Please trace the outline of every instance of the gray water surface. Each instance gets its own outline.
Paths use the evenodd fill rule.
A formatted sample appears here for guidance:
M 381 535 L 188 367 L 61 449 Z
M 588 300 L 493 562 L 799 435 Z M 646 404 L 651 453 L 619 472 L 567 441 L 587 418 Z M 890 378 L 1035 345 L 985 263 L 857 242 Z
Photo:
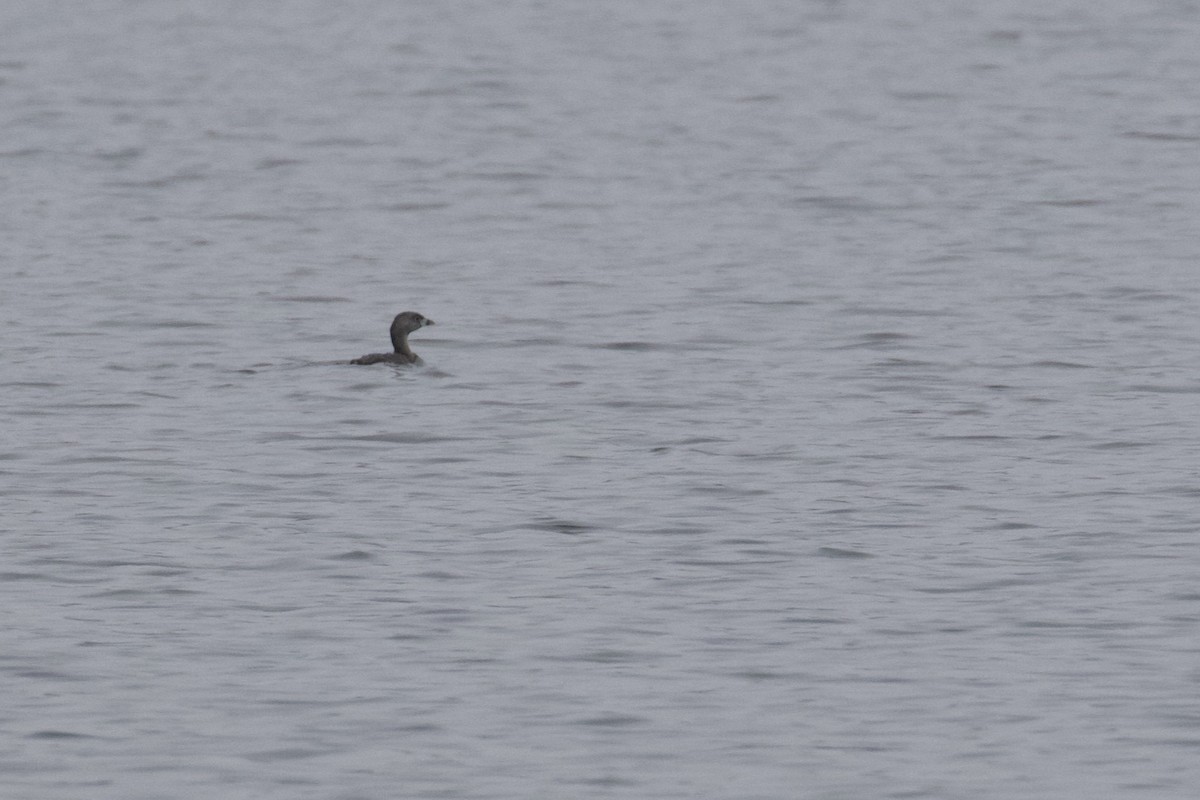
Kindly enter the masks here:
M 0 217 L 3 359 L 0 369 L 0 795 L 27 800 L 193 798 L 639 798 L 833 799 L 1194 798 L 1200 790 L 1200 407 L 1200 193 L 1200 9 L 1190 2 L 670 2 L 107 2 L 11 4 L 0 9 Z M 411 339 L 425 367 L 350 367 L 348 359 L 385 348 L 391 315 L 410 307 L 438 321 Z

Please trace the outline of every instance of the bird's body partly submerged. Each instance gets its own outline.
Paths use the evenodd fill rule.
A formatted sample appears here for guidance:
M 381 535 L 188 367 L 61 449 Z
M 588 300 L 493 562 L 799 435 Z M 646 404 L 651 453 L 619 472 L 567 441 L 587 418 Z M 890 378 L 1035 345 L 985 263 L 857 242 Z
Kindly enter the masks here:
M 410 355 L 406 355 L 402 353 L 371 353 L 349 361 L 352 365 L 370 365 L 380 363 L 405 364 L 411 364 L 422 363 L 420 357 L 415 354 Z
M 394 349 L 393 353 L 373 353 L 354 359 L 349 363 L 357 365 L 369 365 L 379 363 L 404 364 L 412 364 L 421 363 L 421 359 L 410 349 L 407 340 L 408 334 L 426 326 L 433 325 L 434 321 L 416 312 L 406 311 L 397 315 L 391 324 L 390 333 L 391 339 Z

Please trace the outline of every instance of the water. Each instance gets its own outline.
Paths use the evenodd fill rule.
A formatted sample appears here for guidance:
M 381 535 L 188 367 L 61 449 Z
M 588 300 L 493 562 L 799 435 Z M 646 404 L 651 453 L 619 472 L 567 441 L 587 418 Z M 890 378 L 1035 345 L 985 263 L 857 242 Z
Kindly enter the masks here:
M 12 3 L 0 12 L 0 231 L 3 235 L 2 479 L 0 788 L 6 798 L 152 798 L 1190 798 L 1200 789 L 1198 370 L 1200 10 L 1190 2 L 784 2 L 236 3 Z M 439 322 L 412 337 L 424 368 L 349 367 L 346 359 L 383 348 L 391 315 L 409 307 Z

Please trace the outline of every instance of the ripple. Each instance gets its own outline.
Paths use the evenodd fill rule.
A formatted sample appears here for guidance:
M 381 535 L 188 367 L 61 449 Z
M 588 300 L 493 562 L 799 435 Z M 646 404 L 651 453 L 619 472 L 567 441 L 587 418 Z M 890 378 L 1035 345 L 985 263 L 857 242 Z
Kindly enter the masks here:
M 825 557 L 848 559 L 860 559 L 873 558 L 872 554 L 862 551 L 826 546 L 821 546 L 816 551 L 817 555 Z
M 100 738 L 93 735 L 70 731 L 49 729 L 34 732 L 27 735 L 28 739 L 55 740 L 88 739 L 95 739 Z
M 542 518 L 527 525 L 527 527 L 536 530 L 541 530 L 570 535 L 576 535 L 594 530 L 598 527 L 589 523 L 553 518 Z

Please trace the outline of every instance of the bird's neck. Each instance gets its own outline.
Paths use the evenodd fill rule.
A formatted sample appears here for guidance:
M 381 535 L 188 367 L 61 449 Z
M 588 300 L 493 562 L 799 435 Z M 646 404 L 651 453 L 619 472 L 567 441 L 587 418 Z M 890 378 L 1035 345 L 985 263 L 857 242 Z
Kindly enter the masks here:
M 406 334 L 402 333 L 393 337 L 393 343 L 395 352 L 401 354 L 410 360 L 415 356 L 408 344 Z

